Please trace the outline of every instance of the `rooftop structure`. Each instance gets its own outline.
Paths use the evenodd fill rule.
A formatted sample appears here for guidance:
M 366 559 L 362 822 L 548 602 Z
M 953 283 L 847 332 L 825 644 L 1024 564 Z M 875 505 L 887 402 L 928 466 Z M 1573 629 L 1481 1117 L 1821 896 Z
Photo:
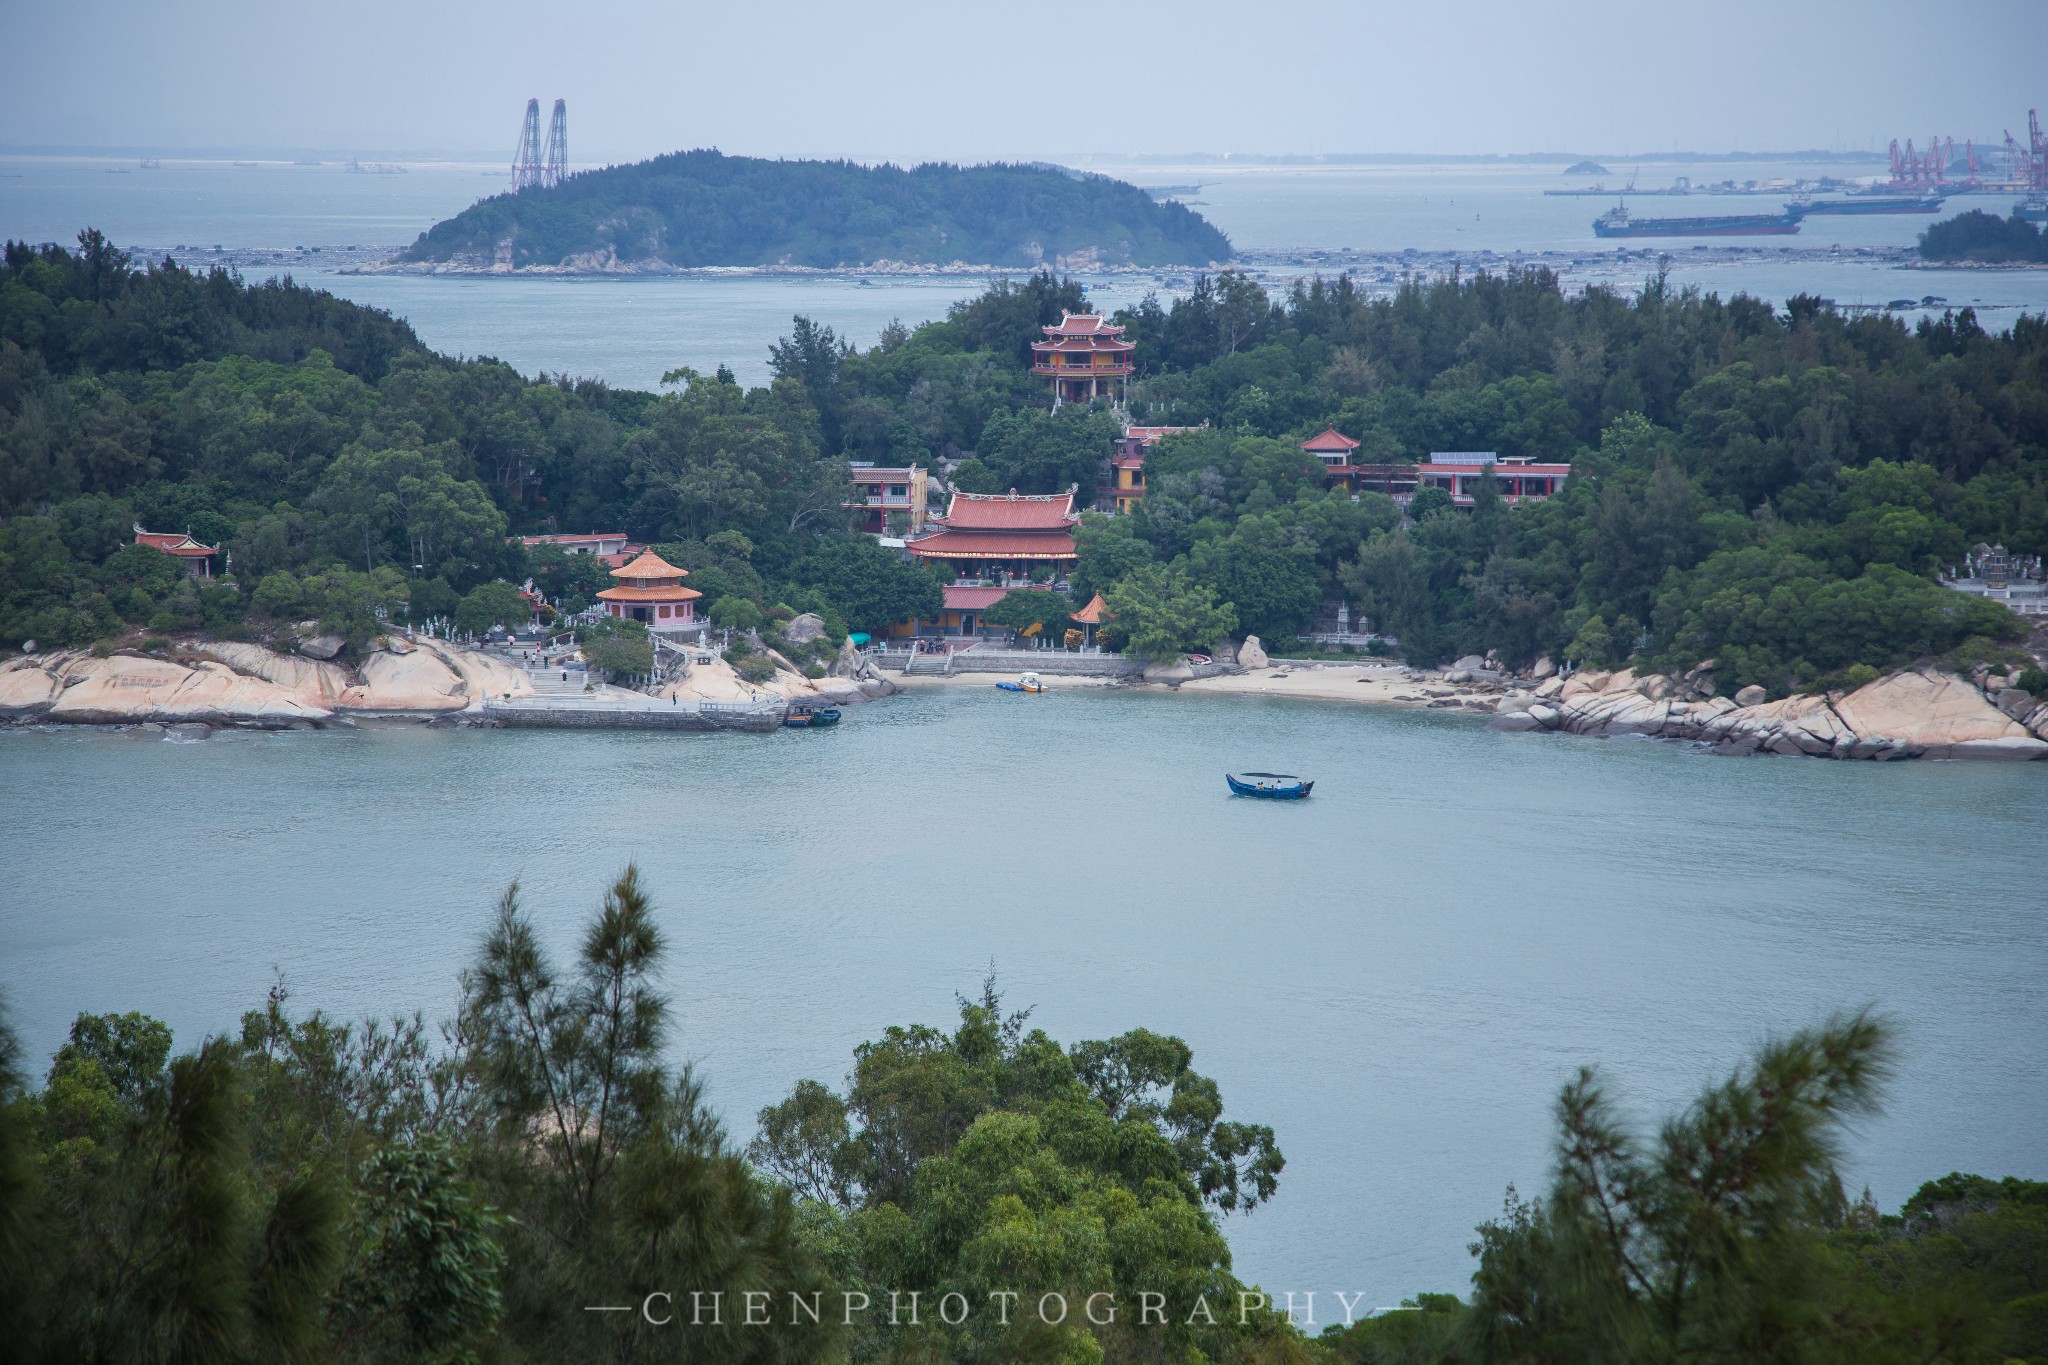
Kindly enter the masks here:
M 590 533 L 586 534 L 552 534 L 517 537 L 525 548 L 553 545 L 568 554 L 587 554 L 596 556 L 613 569 L 619 568 L 640 554 L 647 547 L 633 543 L 625 533 Z
M 1173 426 L 1127 426 L 1114 443 L 1110 466 L 1110 483 L 1099 489 L 1096 502 L 1097 509 L 1126 514 L 1142 502 L 1146 491 L 1145 461 L 1147 451 L 1169 435 L 1205 429 L 1206 423 L 1201 427 Z
M 1074 487 L 1062 493 L 1043 495 L 954 493 L 936 531 L 905 545 L 914 557 L 943 564 L 962 583 L 983 582 L 1001 584 L 1028 577 L 1035 569 L 1050 568 L 1056 576 L 1064 576 L 1078 561 L 1071 528 L 1079 519 L 1073 508 Z
M 1547 499 L 1561 489 L 1570 472 L 1569 463 L 1538 463 L 1524 456 L 1501 457 L 1497 452 L 1429 452 L 1426 462 L 1358 460 L 1356 452 L 1363 444 L 1331 428 L 1301 444 L 1301 449 L 1316 456 L 1324 465 L 1326 483 L 1352 490 L 1387 493 L 1404 507 L 1421 488 L 1435 487 L 1451 493 L 1456 507 L 1471 508 L 1476 483 L 1490 472 L 1502 497 L 1510 503 Z
M 1055 410 L 1065 402 L 1089 402 L 1103 396 L 1122 403 L 1136 345 L 1123 339 L 1124 327 L 1108 323 L 1098 315 L 1066 313 L 1059 325 L 1042 327 L 1046 339 L 1032 344 L 1034 373 L 1050 381 Z
M 843 505 L 854 512 L 853 529 L 876 535 L 887 534 L 890 514 L 900 512 L 907 518 L 907 535 L 918 535 L 926 528 L 928 473 L 922 466 L 888 467 L 856 463 L 849 469 L 855 496 Z
M 188 574 L 197 578 L 211 578 L 211 559 L 220 554 L 220 547 L 204 545 L 185 533 L 160 533 L 147 531 L 136 522 L 133 526 L 135 543 L 151 547 L 180 560 Z
M 687 571 L 671 565 L 651 551 L 644 551 L 629 563 L 612 571 L 617 584 L 596 594 L 607 614 L 615 619 L 629 619 L 644 622 L 650 631 L 667 634 L 699 633 L 703 627 L 695 616 L 694 601 L 703 595 L 696 590 L 681 586 Z
M 1942 585 L 1956 591 L 2000 602 L 2016 614 L 2027 616 L 2048 616 L 2048 579 L 2041 556 L 2013 555 L 2001 544 L 1978 544 L 1966 557 L 1962 566 L 1946 570 L 1939 579 Z

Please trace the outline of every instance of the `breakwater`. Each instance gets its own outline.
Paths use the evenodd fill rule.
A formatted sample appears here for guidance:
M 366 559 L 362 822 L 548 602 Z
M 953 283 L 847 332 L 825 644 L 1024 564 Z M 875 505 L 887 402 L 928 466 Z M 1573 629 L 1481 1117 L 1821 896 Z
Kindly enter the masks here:
M 668 730 L 673 731 L 773 731 L 781 725 L 788 705 L 781 698 L 759 701 L 664 701 L 653 698 L 576 699 L 567 697 L 548 697 L 523 700 L 487 700 L 481 709 L 483 722 L 512 728 Z

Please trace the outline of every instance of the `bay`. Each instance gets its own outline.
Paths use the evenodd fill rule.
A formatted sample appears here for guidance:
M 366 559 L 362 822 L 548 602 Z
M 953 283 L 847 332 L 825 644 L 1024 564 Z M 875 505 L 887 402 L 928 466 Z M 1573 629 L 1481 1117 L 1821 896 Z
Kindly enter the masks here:
M 554 951 L 569 953 L 606 880 L 637 859 L 669 940 L 675 1059 L 693 1061 L 737 1137 L 800 1077 L 839 1082 L 857 1042 L 913 1020 L 944 1026 L 992 963 L 1010 1002 L 1065 1042 L 1146 1027 L 1185 1037 L 1239 1119 L 1273 1124 L 1289 1163 L 1272 1205 L 1225 1222 L 1241 1273 L 1274 1289 L 1366 1291 L 1372 1304 L 1465 1284 L 1471 1227 L 1498 1210 L 1505 1185 L 1539 1190 L 1549 1167 L 1550 1104 L 1577 1065 L 1601 1063 L 1618 1094 L 1653 1116 L 1721 1076 L 1761 1037 L 1869 1004 L 1897 1021 L 1902 1063 L 1885 1112 L 1853 1135 L 1846 1176 L 1889 1207 L 1950 1169 L 2048 1178 L 2048 1096 L 2040 1060 L 2048 1026 L 2048 859 L 2039 824 L 2048 765 L 1718 760 L 1672 744 L 1494 734 L 1471 718 L 1279 700 L 1074 690 L 1025 699 L 985 689 L 927 687 L 853 712 L 836 732 L 706 736 L 413 729 L 222 735 L 198 745 L 86 730 L 0 733 L 0 991 L 37 1067 L 79 1010 L 142 1010 L 170 1021 L 184 1047 L 233 1024 L 280 973 L 303 1005 L 350 1015 L 417 1009 L 444 1017 L 502 886 L 517 877 Z M 1302 770 L 1319 780 L 1309 803 L 1251 803 L 1226 796 L 1220 773 L 1240 765 Z

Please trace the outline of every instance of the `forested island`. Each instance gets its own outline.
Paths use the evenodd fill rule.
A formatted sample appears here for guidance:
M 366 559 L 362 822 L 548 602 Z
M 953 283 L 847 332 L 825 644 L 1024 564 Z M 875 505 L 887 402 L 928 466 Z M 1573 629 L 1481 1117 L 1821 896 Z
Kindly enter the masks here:
M 2048 1353 L 2048 1183 L 1953 1174 L 1926 1183 L 1894 1214 L 1849 1195 L 1837 1153 L 1849 1126 L 1872 1114 L 1896 1059 L 1890 1024 L 1869 1014 L 1840 1015 L 1762 1044 L 1660 1125 L 1622 1110 L 1599 1073 L 1583 1069 L 1559 1094 L 1549 1183 L 1478 1227 L 1470 1294 L 1421 1293 L 1390 1313 L 1353 1285 L 1252 1285 L 1236 1275 L 1224 1229 L 1282 1189 L 1284 1135 L 1235 1114 L 1185 1042 L 1135 1025 L 1114 1037 L 1062 1044 L 1006 1004 L 992 977 L 947 1028 L 909 1022 L 855 1048 L 844 1088 L 798 1079 L 744 1139 L 704 1106 L 699 1078 L 669 1061 L 676 1038 L 660 979 L 672 947 L 657 927 L 656 894 L 630 866 L 607 891 L 568 961 L 555 960 L 516 885 L 484 921 L 454 1019 L 345 1020 L 299 1010 L 281 984 L 223 1035 L 184 1041 L 141 1013 L 80 1014 L 48 1065 L 28 1060 L 0 1019 L 0 1349 L 11 1362 L 330 1360 L 355 1365 L 428 1361 L 1041 1362 L 1051 1365 L 1519 1365 L 1528 1362 L 1732 1360 L 1994 1364 Z M 1314 1289 L 1313 1326 L 1286 1312 L 1286 1292 Z
M 398 258 L 401 263 L 520 269 L 620 270 L 742 266 L 844 267 L 878 263 L 1036 267 L 1064 262 L 1138 266 L 1207 265 L 1231 258 L 1226 236 L 1182 204 L 1157 202 L 1142 190 L 1109 177 L 1035 165 L 861 165 L 848 161 L 788 161 L 728 156 L 706 148 L 575 174 L 558 186 L 495 195 L 432 227 Z
M 1970 261 L 1990 264 L 2013 263 L 2048 263 L 2048 233 L 2016 212 L 2004 219 L 1982 210 L 1973 209 L 1931 225 L 1922 232 L 1918 246 L 1921 258 L 1932 261 Z

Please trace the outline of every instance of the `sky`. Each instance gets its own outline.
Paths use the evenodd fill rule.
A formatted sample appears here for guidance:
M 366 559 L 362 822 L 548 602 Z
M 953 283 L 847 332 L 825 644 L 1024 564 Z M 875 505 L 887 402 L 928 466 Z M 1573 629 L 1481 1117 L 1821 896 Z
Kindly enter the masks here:
M 345 0 L 320 6 L 276 0 L 0 0 L 0 147 L 511 155 L 526 98 L 568 100 L 572 163 L 595 164 L 702 145 L 740 154 L 911 161 L 1055 158 L 1089 154 L 1583 151 L 1620 155 L 1831 148 L 1882 150 L 1891 137 L 2025 135 L 2026 109 L 2048 104 L 2048 1 L 1769 0 L 1410 0 L 1231 0 L 873 0 L 857 3 L 780 0 Z

